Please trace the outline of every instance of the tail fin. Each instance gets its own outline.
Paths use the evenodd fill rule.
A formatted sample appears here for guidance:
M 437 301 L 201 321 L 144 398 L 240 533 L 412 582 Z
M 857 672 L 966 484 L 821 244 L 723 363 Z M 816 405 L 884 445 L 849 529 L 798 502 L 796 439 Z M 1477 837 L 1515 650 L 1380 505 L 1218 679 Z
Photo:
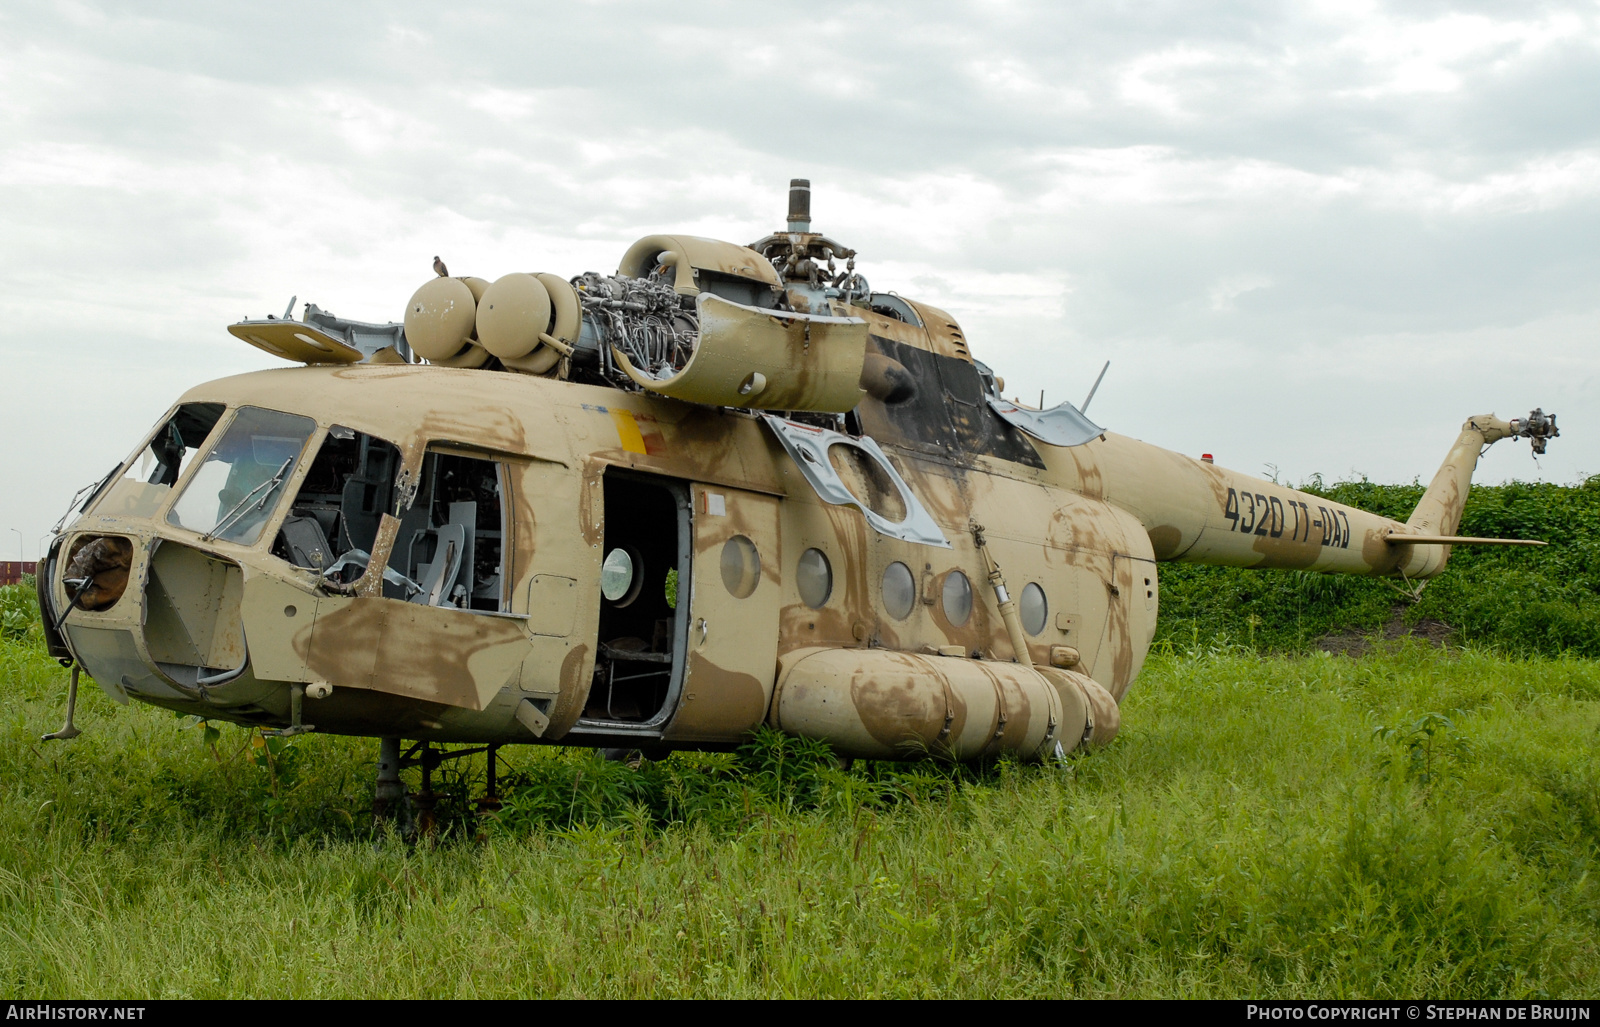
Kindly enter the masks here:
M 1486 445 L 1517 434 L 1512 424 L 1491 415 L 1471 417 L 1464 423 L 1460 434 L 1406 523 L 1409 528 L 1423 534 L 1452 535 L 1457 531 L 1478 458 Z
M 1546 415 L 1538 408 L 1527 417 L 1504 421 L 1491 414 L 1472 417 L 1464 423 L 1461 433 L 1406 524 L 1418 534 L 1453 535 L 1457 532 L 1478 457 L 1487 445 L 1508 437 L 1526 437 L 1531 439 L 1535 454 L 1543 453 L 1550 439 L 1559 436 L 1554 415 Z

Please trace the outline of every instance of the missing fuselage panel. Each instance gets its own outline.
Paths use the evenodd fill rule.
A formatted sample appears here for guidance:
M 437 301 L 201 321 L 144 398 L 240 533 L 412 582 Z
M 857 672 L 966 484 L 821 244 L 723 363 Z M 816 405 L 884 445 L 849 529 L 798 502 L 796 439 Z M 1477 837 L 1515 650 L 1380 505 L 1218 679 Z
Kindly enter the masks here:
M 398 513 L 400 522 L 382 585 L 387 598 L 481 612 L 507 612 L 504 582 L 504 468 L 496 461 L 432 450 L 424 454 L 417 492 L 410 506 Z M 298 566 L 321 571 L 341 585 L 351 585 L 363 576 L 385 513 L 396 513 L 401 458 L 398 449 L 388 441 L 335 425 L 323 441 L 276 539 L 273 554 Z
M 341 581 L 357 579 L 365 568 L 366 556 L 372 549 L 382 515 L 392 509 L 392 485 L 400 462 L 397 448 L 387 441 L 337 426 L 330 429 L 310 466 L 274 544 L 272 553 L 298 566 L 321 571 L 335 567 L 344 558 L 358 553 L 360 558 L 345 560 L 338 574 Z
M 382 514 L 392 508 L 391 494 L 399 457 L 396 447 L 386 441 L 335 426 L 325 438 L 299 490 L 273 552 L 299 566 L 322 570 L 351 550 L 371 551 Z
M 403 515 L 389 566 L 421 588 L 410 601 L 482 612 L 505 612 L 508 608 L 505 586 L 504 466 L 494 461 L 447 452 L 429 451 L 425 456 L 415 501 Z

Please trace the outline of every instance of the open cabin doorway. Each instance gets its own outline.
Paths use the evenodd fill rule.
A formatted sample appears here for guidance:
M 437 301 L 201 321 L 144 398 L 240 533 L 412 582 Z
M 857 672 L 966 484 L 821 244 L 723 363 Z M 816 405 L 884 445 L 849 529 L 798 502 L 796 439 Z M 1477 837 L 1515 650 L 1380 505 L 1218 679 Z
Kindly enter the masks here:
M 675 480 L 608 469 L 603 477 L 604 526 L 602 550 L 601 591 L 594 676 L 584 711 L 574 731 L 584 733 L 657 738 L 676 707 L 683 683 L 687 634 L 690 561 L 690 499 L 688 486 Z

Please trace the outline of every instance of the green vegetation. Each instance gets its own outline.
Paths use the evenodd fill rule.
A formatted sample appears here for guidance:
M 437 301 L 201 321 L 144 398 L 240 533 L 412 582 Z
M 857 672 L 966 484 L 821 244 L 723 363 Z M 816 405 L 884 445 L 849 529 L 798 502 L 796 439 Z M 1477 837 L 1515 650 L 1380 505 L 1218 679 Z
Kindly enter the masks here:
M 1594 661 L 1596 481 L 1571 489 L 1524 485 L 1474 491 L 1466 532 L 1534 535 L 1562 543 L 1538 552 L 1465 552 L 1411 607 L 1381 584 L 1337 579 L 1319 592 L 1299 576 L 1183 568 L 1164 578 L 1165 634 L 1124 707 L 1124 732 L 1111 747 L 1057 764 L 956 768 L 937 763 L 837 765 L 823 747 L 764 732 L 737 754 L 681 753 L 633 768 L 578 750 L 507 748 L 500 814 L 480 818 L 464 800 L 482 793 L 482 758 L 443 766 L 439 833 L 416 845 L 370 820 L 374 741 L 311 735 L 287 743 L 137 705 L 119 709 L 86 679 L 78 716 L 85 734 L 68 744 L 36 740 L 59 724 L 67 674 L 44 655 L 28 586 L 0 591 L 0 994 L 14 996 L 1240 996 L 1581 996 L 1600 992 L 1600 664 Z M 1328 632 L 1379 628 L 1397 618 L 1447 621 L 1467 647 L 1438 649 L 1411 639 L 1375 643 L 1358 659 L 1311 649 Z M 1416 492 L 1356 483 L 1327 490 L 1340 500 L 1403 514 Z
M 39 611 L 32 576 L 26 576 L 20 585 L 0 587 L 0 636 L 10 640 L 21 640 L 32 637 L 42 639 L 42 628 L 39 622 Z
M 1487 643 L 1503 653 L 1600 656 L 1600 475 L 1577 486 L 1516 483 L 1472 488 L 1459 532 L 1474 536 L 1540 539 L 1548 547 L 1456 547 L 1446 572 L 1429 583 L 1414 603 L 1391 581 L 1301 572 L 1258 572 L 1239 569 L 1166 564 L 1161 567 L 1161 637 L 1189 646 L 1219 637 L 1269 651 L 1306 652 L 1327 635 L 1350 630 L 1361 633 L 1410 628 L 1429 621 L 1459 642 Z M 1419 484 L 1393 487 L 1358 481 L 1326 487 L 1315 480 L 1300 489 L 1404 521 L 1425 489 Z

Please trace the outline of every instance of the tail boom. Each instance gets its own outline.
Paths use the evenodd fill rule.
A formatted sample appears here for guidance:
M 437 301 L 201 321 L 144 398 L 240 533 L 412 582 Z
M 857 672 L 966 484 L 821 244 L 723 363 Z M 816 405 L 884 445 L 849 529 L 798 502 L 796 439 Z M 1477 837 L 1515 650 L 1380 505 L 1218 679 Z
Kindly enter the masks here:
M 1528 419 L 1505 421 L 1490 415 L 1469 418 L 1407 523 L 1401 522 L 1107 432 L 1093 469 L 1106 500 L 1132 512 L 1146 527 L 1157 560 L 1267 569 L 1274 568 L 1420 579 L 1434 576 L 1445 568 L 1452 544 L 1504 542 L 1456 537 L 1477 457 L 1486 446 L 1502 438 L 1528 436 L 1538 442 L 1555 436 L 1554 418 L 1535 411 Z

